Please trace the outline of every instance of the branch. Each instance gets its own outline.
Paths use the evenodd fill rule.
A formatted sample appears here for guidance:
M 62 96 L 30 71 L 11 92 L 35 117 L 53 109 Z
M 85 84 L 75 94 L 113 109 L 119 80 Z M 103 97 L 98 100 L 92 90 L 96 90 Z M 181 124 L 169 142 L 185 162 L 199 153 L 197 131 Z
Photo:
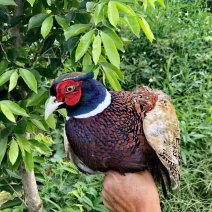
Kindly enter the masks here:
M 21 41 L 20 26 L 20 24 L 15 25 L 17 26 L 12 27 L 9 31 L 10 36 L 15 37 L 13 36 L 17 37 L 15 44 L 15 47 L 17 47 L 21 46 L 22 42 Z M 13 18 L 18 16 L 23 15 L 23 1 L 21 0 L 17 0 L 15 1 L 17 5 L 16 8 L 15 6 L 14 14 Z
M 27 210 L 28 210 L 28 208 L 26 204 L 19 195 L 18 193 L 6 179 L 7 178 L 3 178 L 4 180 L 14 192 L 20 200 L 24 205 Z

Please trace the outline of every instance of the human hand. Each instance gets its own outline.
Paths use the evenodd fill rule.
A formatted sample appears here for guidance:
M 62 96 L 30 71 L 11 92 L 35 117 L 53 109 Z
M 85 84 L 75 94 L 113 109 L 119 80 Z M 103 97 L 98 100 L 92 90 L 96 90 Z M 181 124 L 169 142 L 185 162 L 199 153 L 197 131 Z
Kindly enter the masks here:
M 102 192 L 103 196 L 103 202 L 106 208 L 111 212 L 161 212 L 158 192 L 152 176 L 149 171 L 145 171 L 140 173 L 128 173 L 124 176 L 123 176 L 116 172 L 111 171 L 107 173 L 103 183 L 104 188 Z

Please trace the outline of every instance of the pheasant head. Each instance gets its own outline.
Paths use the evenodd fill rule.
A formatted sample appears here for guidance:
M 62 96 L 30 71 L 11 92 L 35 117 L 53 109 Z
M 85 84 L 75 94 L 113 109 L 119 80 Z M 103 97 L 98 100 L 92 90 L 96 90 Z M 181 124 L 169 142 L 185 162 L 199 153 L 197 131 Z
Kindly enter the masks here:
M 109 93 L 103 85 L 99 82 L 93 79 L 93 73 L 89 73 L 85 75 L 85 74 L 77 72 L 72 72 L 74 73 L 69 73 L 61 76 L 57 78 L 53 81 L 51 86 L 50 91 L 51 96 L 45 112 L 45 116 L 46 120 L 56 109 L 66 108 L 68 113 L 68 117 L 85 118 L 96 115 L 104 110 L 111 102 L 111 97 Z

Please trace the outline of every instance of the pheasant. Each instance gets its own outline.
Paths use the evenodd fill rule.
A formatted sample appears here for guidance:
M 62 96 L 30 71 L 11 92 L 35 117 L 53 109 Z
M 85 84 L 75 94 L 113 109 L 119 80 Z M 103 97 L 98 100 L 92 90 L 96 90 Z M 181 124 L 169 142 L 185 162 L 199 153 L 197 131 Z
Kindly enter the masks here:
M 99 82 L 93 78 L 93 73 L 86 74 L 76 72 L 63 75 L 55 79 L 52 83 L 50 90 L 51 97 L 45 111 L 46 120 L 56 109 L 66 108 L 67 114 L 64 137 L 68 140 L 72 160 L 79 170 L 83 172 L 92 174 L 106 172 L 110 170 L 117 171 L 123 175 L 128 172 L 139 172 L 147 169 L 151 171 L 156 181 L 160 182 L 165 193 L 166 193 L 166 186 L 170 189 L 177 190 L 179 186 L 179 181 L 180 175 L 179 171 L 180 157 L 180 135 L 179 124 L 174 107 L 169 96 L 161 91 L 151 89 L 147 87 L 140 87 L 132 92 L 125 91 L 117 92 L 110 92 Z

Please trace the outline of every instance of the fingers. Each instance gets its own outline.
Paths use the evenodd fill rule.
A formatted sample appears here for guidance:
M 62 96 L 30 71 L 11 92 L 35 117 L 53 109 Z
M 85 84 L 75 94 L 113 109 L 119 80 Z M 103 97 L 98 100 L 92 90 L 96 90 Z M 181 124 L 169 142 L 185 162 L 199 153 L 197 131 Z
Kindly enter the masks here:
M 102 192 L 103 198 L 103 203 L 107 209 L 111 212 L 123 212 L 127 211 L 125 207 L 123 206 L 123 202 L 122 202 L 123 200 L 116 197 L 116 195 L 112 194 L 114 195 L 109 194 L 104 188 Z

